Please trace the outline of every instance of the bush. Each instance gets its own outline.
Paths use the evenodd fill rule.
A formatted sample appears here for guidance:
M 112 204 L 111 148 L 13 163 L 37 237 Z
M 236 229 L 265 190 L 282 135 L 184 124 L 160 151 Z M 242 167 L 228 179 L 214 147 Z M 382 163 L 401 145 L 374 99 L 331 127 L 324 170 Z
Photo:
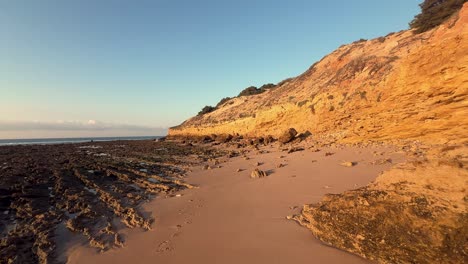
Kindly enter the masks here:
M 460 9 L 467 0 L 426 0 L 419 5 L 421 9 L 421 13 L 415 16 L 415 18 L 409 23 L 410 29 L 416 29 L 414 33 L 421 33 L 429 30 L 441 24 L 445 21 L 452 15 Z
M 217 104 L 215 108 L 218 108 L 226 102 L 230 100 L 231 99 L 233 98 L 230 97 L 226 97 L 222 99 L 221 99 Z
M 239 97 L 243 96 L 247 96 L 259 94 L 264 92 L 266 90 L 262 90 L 254 86 L 250 86 L 242 91 L 241 92 L 238 96 Z
M 267 83 L 269 84 L 265 84 L 260 87 L 260 90 L 266 90 L 276 88 L 276 85 L 271 83 Z
M 211 106 L 206 106 L 197 114 L 200 116 L 214 111 L 215 109 L 216 111 L 216 108 Z

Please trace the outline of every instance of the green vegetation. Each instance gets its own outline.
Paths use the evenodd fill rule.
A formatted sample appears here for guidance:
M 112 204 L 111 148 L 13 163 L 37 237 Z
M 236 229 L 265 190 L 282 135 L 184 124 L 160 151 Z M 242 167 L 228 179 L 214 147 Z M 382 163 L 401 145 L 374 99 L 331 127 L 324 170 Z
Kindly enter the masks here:
M 212 106 L 206 106 L 198 113 L 198 117 L 199 116 L 215 111 L 213 110 L 216 110 L 216 108 Z
M 247 88 L 242 91 L 241 92 L 238 96 L 238 97 L 245 96 L 249 96 L 253 95 L 260 94 L 266 91 L 266 90 L 275 88 L 276 86 L 275 84 L 269 83 L 270 84 L 265 84 L 258 88 L 254 86 L 247 87 Z
M 431 29 L 441 24 L 445 21 L 456 12 L 461 9 L 464 3 L 468 1 L 468 0 L 426 0 L 420 4 L 421 12 L 420 14 L 416 15 L 414 19 L 409 23 L 410 29 L 416 29 L 414 33 L 422 33 Z
M 245 96 L 249 96 L 253 95 L 260 94 L 270 89 L 273 89 L 277 87 L 277 85 L 270 83 L 262 85 L 260 88 L 253 86 L 248 87 L 242 91 L 241 92 L 238 96 L 234 98 Z M 230 97 L 225 97 L 218 102 L 215 107 L 211 106 L 206 106 L 198 113 L 198 117 L 203 115 L 214 111 L 220 107 L 225 103 L 233 98 Z
M 231 99 L 233 98 L 230 97 L 226 97 L 222 99 L 221 99 L 217 104 L 215 108 L 218 108 L 226 102 L 230 100 Z
M 251 86 L 246 88 L 239 93 L 238 97 L 245 96 L 247 96 L 259 94 L 265 92 L 260 89 L 254 86 Z

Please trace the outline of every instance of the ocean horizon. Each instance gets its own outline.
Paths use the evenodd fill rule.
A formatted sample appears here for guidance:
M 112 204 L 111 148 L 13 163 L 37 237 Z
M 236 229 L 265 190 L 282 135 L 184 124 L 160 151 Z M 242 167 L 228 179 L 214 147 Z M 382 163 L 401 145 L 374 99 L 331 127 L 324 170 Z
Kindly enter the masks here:
M 21 145 L 43 145 L 58 144 L 73 143 L 96 142 L 110 141 L 127 140 L 146 140 L 162 138 L 164 136 L 130 136 L 128 137 L 83 137 L 61 138 L 42 138 L 20 139 L 0 139 L 0 146 Z

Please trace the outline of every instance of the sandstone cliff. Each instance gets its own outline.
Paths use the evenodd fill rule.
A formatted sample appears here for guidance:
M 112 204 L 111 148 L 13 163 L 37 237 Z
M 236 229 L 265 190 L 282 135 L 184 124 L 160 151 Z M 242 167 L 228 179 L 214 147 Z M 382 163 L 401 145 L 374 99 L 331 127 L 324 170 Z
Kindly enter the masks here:
M 370 141 L 397 144 L 416 158 L 385 173 L 369 186 L 341 194 L 327 195 L 319 204 L 305 205 L 301 214 L 292 218 L 311 230 L 315 236 L 330 245 L 382 263 L 468 263 L 468 169 L 468 2 L 462 9 L 443 24 L 422 34 L 415 34 L 411 31 L 403 31 L 372 40 L 355 42 L 341 47 L 325 57 L 299 76 L 261 94 L 231 99 L 225 102 L 213 112 L 191 118 L 179 126 L 170 129 L 169 136 L 200 136 L 214 134 L 238 134 L 248 137 L 255 137 L 271 135 L 277 138 L 290 128 L 295 128 L 299 133 L 309 131 L 314 139 L 323 144 L 334 142 L 345 143 L 360 143 Z
M 398 139 L 410 139 L 431 143 L 467 143 L 467 137 L 462 137 L 468 130 L 467 105 L 468 83 L 468 11 L 466 7 L 448 22 L 430 31 L 420 34 L 415 34 L 411 31 L 403 31 L 368 41 L 358 41 L 351 44 L 342 46 L 315 64 L 302 74 L 281 85 L 262 94 L 235 98 L 225 102 L 215 111 L 204 115 L 191 118 L 179 126 L 170 129 L 169 136 L 194 136 L 225 133 L 252 136 L 278 135 L 288 128 L 293 127 L 300 132 L 309 131 L 318 136 L 332 136 L 337 140 L 344 142 L 359 142 L 365 140 L 384 141 Z

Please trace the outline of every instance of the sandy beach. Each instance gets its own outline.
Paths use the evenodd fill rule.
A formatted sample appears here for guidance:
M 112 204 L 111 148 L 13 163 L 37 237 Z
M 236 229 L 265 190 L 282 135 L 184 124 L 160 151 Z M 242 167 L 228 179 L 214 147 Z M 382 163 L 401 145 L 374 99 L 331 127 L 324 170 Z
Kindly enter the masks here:
M 219 162 L 213 161 L 194 167 L 192 172 L 187 175 L 186 182 L 199 188 L 182 190 L 176 196 L 158 197 L 142 207 L 143 211 L 150 213 L 155 219 L 152 230 L 144 231 L 138 228 L 120 230 L 125 244 L 123 248 L 111 250 L 101 253 L 89 246 L 77 236 L 62 246 L 64 257 L 68 258 L 68 263 L 266 263 L 370 263 L 362 258 L 325 245 L 315 238 L 310 231 L 291 220 L 286 219 L 288 215 L 299 213 L 303 204 L 319 202 L 325 193 L 338 193 L 363 186 L 374 180 L 381 172 L 404 160 L 403 154 L 390 147 L 356 147 L 309 149 L 288 154 L 276 145 L 262 147 L 259 151 L 252 149 L 244 155 L 232 158 L 220 158 Z M 256 168 L 269 172 L 267 177 L 251 179 L 250 174 Z M 392 163 L 373 164 L 376 160 L 391 159 Z M 355 166 L 349 167 L 341 165 L 345 161 L 356 162 Z

